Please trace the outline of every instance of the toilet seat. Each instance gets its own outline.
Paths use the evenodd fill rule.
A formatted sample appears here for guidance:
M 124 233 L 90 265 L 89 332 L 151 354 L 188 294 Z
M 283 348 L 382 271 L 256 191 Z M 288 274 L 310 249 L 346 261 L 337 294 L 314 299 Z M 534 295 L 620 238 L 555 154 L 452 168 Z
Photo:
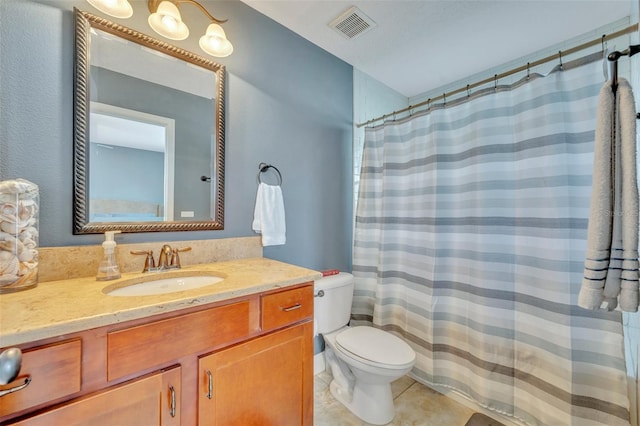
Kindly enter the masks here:
M 355 358 L 365 364 L 393 369 L 401 369 L 412 365 L 415 361 L 415 353 L 411 347 L 401 339 L 394 335 L 385 331 L 373 327 L 365 326 L 359 326 L 346 328 L 335 336 L 335 342 L 338 349 Z

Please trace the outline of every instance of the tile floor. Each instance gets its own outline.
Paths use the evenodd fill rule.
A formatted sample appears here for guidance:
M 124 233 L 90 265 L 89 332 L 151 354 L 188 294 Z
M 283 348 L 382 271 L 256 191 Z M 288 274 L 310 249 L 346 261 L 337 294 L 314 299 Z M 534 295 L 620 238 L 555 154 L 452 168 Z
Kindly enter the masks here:
M 464 426 L 474 412 L 468 408 L 408 377 L 404 376 L 392 383 L 392 391 L 394 398 L 396 413 L 394 420 L 388 425 L 397 426 Z M 330 394 L 329 385 L 332 378 L 330 373 L 322 372 L 315 376 L 314 384 L 315 388 L 314 409 L 314 426 L 361 426 L 368 425 L 356 417 Z

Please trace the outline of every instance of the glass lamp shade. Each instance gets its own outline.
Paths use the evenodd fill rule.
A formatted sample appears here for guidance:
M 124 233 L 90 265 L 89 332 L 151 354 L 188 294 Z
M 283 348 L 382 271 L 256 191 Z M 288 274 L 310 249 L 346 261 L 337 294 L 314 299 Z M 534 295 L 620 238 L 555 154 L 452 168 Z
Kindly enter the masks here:
M 152 29 L 163 37 L 174 40 L 185 40 L 189 35 L 189 30 L 182 20 L 178 9 L 175 4 L 174 4 L 166 0 L 160 3 L 156 12 L 150 15 L 148 19 L 148 22 Z
M 132 16 L 133 10 L 131 5 L 128 0 L 87 0 L 91 5 L 102 12 L 114 17 L 121 18 L 128 18 Z
M 226 37 L 226 34 L 220 25 L 213 23 L 207 27 L 206 34 L 199 39 L 199 44 L 202 50 L 211 55 L 217 57 L 225 57 L 230 55 L 233 51 L 233 46 Z

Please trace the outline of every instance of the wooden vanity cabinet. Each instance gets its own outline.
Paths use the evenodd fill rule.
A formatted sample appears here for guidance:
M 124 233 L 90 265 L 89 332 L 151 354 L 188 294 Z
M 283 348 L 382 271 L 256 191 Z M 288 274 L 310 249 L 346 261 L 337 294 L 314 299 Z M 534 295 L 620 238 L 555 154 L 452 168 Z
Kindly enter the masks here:
M 156 316 L 23 345 L 23 366 L 19 379 L 1 389 L 13 387 L 26 374 L 32 375 L 31 383 L 25 389 L 0 397 L 0 425 L 109 425 L 264 425 L 268 424 L 313 425 L 313 282 L 284 289 Z

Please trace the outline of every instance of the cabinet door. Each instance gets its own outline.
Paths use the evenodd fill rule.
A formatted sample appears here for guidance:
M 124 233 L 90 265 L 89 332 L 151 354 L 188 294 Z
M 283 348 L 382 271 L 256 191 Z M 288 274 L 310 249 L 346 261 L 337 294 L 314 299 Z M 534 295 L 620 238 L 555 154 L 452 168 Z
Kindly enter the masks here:
M 199 426 L 258 425 L 311 425 L 313 421 L 313 371 L 312 322 L 307 322 L 302 324 L 276 332 L 201 358 L 199 362 L 198 422 Z
M 180 425 L 180 412 L 178 406 L 181 376 L 181 367 L 174 367 L 169 370 L 129 382 L 92 395 L 75 400 L 11 425 L 29 426 L 74 425 L 80 426 L 89 425 L 95 426 L 134 425 L 151 425 L 174 426 Z

